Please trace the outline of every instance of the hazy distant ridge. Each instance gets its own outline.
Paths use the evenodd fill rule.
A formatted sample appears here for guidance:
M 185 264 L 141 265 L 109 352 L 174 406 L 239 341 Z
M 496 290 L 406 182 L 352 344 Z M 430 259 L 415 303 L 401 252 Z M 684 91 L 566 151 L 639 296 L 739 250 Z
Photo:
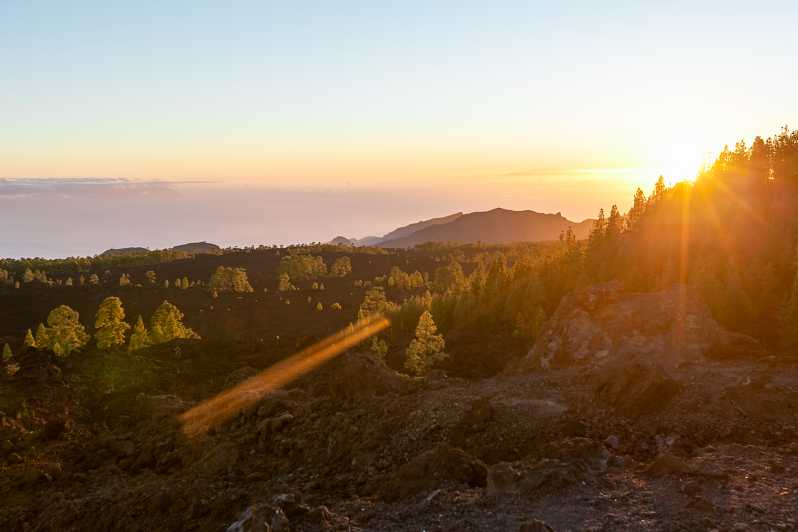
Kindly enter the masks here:
M 337 237 L 333 243 L 348 243 L 352 245 L 374 245 L 382 247 L 407 248 L 428 242 L 487 243 L 501 243 L 556 240 L 562 232 L 571 227 L 579 240 L 587 238 L 593 222 L 592 218 L 575 223 L 559 214 L 547 214 L 535 212 L 530 210 L 518 211 L 497 208 L 492 210 L 465 214 L 461 212 L 443 217 L 422 221 L 401 227 L 380 238 L 370 237 L 359 240 L 354 240 Z
M 183 252 L 191 255 L 210 254 L 221 254 L 222 250 L 218 245 L 202 241 L 204 242 L 195 242 L 178 245 L 168 249 L 174 251 Z M 115 248 L 109 249 L 100 254 L 101 257 L 132 256 L 147 254 L 151 249 L 141 247 L 127 247 L 125 248 Z

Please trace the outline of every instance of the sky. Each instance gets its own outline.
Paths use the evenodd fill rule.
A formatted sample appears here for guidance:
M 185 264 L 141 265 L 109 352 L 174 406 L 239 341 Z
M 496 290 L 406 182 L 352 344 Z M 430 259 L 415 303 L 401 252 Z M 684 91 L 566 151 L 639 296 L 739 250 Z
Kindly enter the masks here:
M 701 164 L 728 143 L 774 133 L 785 124 L 796 124 L 796 73 L 798 5 L 794 2 L 486 2 L 202 1 L 74 2 L 0 1 L 0 179 L 0 223 L 26 231 L 39 246 L 0 236 L 0 257 L 28 253 L 92 253 L 107 240 L 86 237 L 59 248 L 47 239 L 64 223 L 98 224 L 90 212 L 65 218 L 59 212 L 76 212 L 87 197 L 84 185 L 64 183 L 69 178 L 112 179 L 96 182 L 112 212 L 134 204 L 149 218 L 172 216 L 156 203 L 138 203 L 114 179 L 138 181 L 145 190 L 153 183 L 169 182 L 173 202 L 196 201 L 192 213 L 217 197 L 249 206 L 245 196 L 271 198 L 307 195 L 294 212 L 280 215 L 252 205 L 250 214 L 260 228 L 258 243 L 309 239 L 323 232 L 359 236 L 387 231 L 402 216 L 400 224 L 468 209 L 530 208 L 581 219 L 614 202 L 627 207 L 636 185 L 648 189 L 660 173 L 670 182 L 693 177 Z M 42 221 L 29 212 L 33 199 L 59 192 L 64 201 Z M 53 184 L 33 194 L 11 193 L 10 180 L 44 178 Z M 159 239 L 127 227 L 129 240 L 150 247 Z M 341 210 L 350 196 L 375 203 L 350 214 Z M 238 242 L 248 228 L 229 224 L 225 242 Z M 328 222 L 321 228 L 305 219 L 308 212 L 316 212 Z M 195 233 L 190 220 L 176 220 L 189 228 L 176 239 Z

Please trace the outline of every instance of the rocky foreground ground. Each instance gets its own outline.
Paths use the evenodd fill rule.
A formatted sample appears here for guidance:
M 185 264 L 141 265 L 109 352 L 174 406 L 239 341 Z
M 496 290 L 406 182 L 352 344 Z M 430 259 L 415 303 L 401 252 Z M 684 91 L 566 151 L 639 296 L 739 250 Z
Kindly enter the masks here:
M 677 292 L 639 300 L 619 296 L 614 288 L 603 287 L 565 301 L 531 353 L 501 375 L 479 381 L 454 379 L 437 372 L 420 381 L 403 377 L 369 354 L 348 353 L 207 434 L 187 440 L 175 417 L 198 401 L 255 373 L 254 356 L 227 354 L 222 377 L 209 375 L 214 359 L 207 346 L 189 344 L 162 346 L 136 362 L 148 368 L 139 384 L 97 393 L 90 372 L 100 364 L 89 356 L 61 368 L 43 356 L 27 361 L 21 378 L 2 381 L 0 528 L 4 530 L 506 530 L 798 530 L 798 365 L 760 352 L 747 338 L 729 337 L 712 323 L 700 304 Z M 665 308 L 654 325 L 641 326 L 629 316 L 623 328 L 616 317 L 623 308 L 630 316 Z

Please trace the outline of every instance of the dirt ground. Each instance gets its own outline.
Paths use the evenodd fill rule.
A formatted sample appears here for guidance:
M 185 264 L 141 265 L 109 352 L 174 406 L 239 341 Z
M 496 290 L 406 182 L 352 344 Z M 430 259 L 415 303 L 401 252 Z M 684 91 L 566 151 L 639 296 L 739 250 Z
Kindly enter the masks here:
M 180 412 L 271 363 L 248 346 L 226 346 L 226 351 L 208 352 L 212 344 L 166 344 L 135 360 L 99 360 L 96 353 L 57 367 L 45 356 L 27 361 L 21 378 L 3 380 L 0 426 L 0 527 L 4 530 L 521 530 L 796 530 L 798 522 L 798 368 L 768 359 L 709 362 L 665 375 L 636 361 L 603 369 L 564 369 L 467 381 L 436 373 L 422 381 L 403 377 L 369 355 L 349 353 L 287 389 L 275 393 L 207 435 L 185 439 L 175 418 Z M 115 389 L 107 386 L 115 377 L 128 385 Z M 116 367 L 116 376 L 98 373 L 99 368 Z

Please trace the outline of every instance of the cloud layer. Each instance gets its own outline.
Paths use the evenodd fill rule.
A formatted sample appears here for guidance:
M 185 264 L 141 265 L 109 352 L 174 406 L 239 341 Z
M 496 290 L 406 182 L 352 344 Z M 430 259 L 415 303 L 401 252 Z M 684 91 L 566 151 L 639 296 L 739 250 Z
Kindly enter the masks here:
M 0 257 L 38 256 L 53 257 L 94 255 L 112 247 L 141 246 L 151 248 L 163 248 L 186 242 L 205 240 L 221 245 L 282 244 L 328 240 L 338 235 L 357 237 L 385 233 L 396 227 L 419 220 L 460 211 L 486 210 L 498 206 L 513 209 L 530 209 L 542 212 L 561 212 L 572 220 L 579 220 L 595 215 L 599 207 L 618 202 L 623 209 L 633 190 L 632 184 L 596 184 L 569 179 L 559 183 L 543 182 L 484 183 L 480 185 L 411 187 L 381 187 L 279 188 L 251 185 L 204 182 L 146 181 L 111 178 L 80 179 L 0 179 Z

